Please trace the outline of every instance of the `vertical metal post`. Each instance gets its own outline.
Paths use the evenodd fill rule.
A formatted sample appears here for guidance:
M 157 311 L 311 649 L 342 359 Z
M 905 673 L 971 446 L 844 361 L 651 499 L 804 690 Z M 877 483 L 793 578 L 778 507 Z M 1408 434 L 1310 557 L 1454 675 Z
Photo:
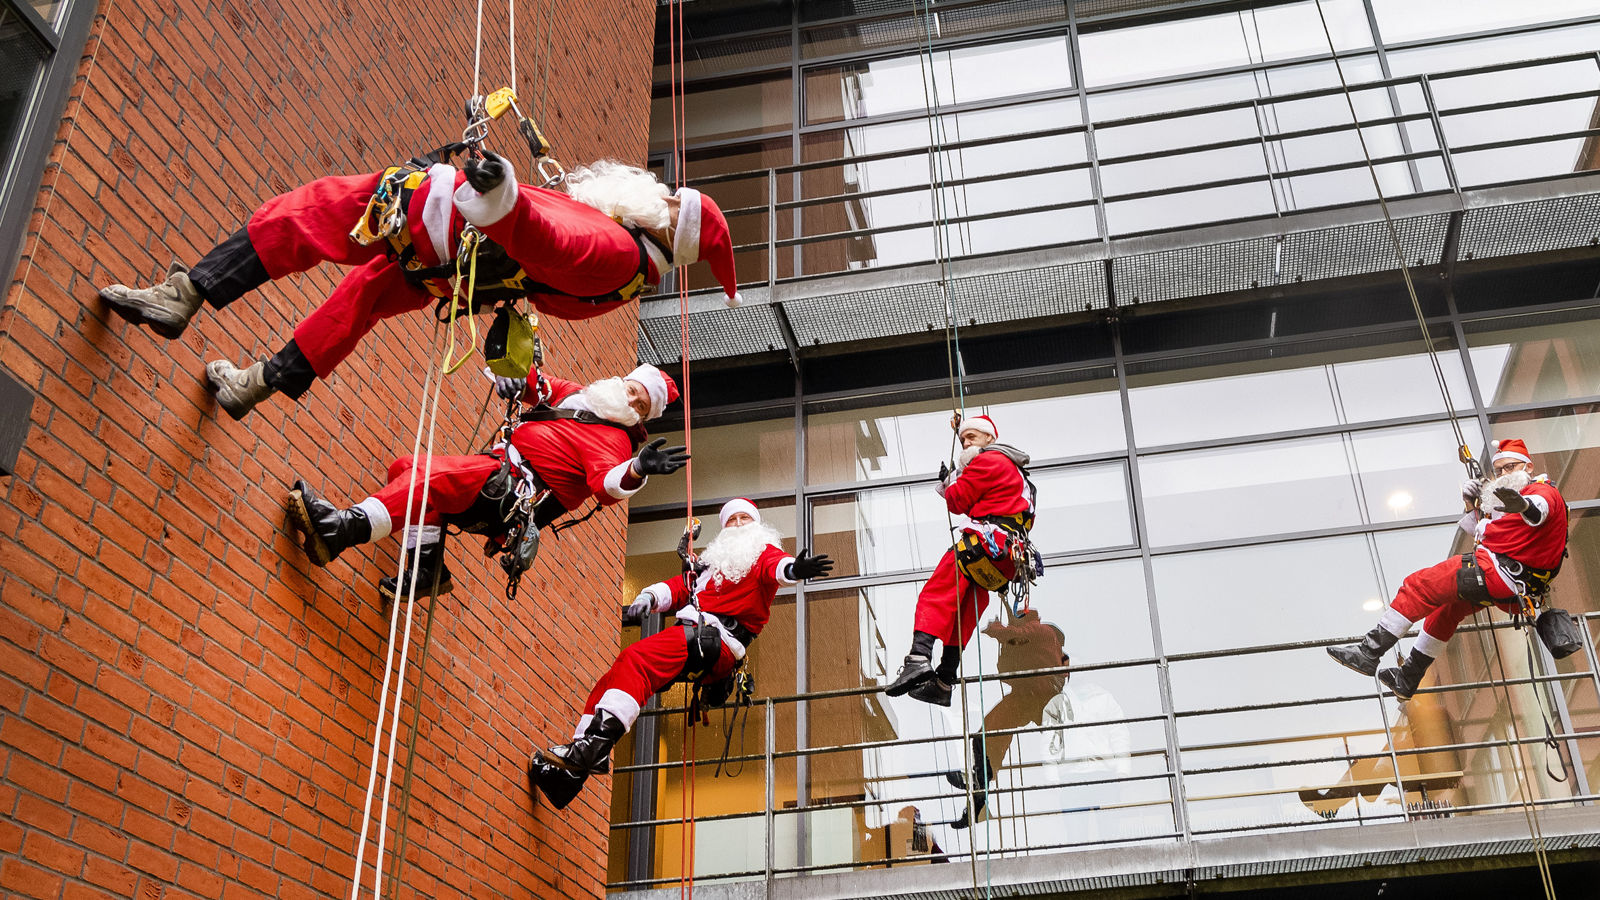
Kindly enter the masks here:
M 1085 128 L 1084 137 L 1086 156 L 1090 166 L 1090 181 L 1095 201 L 1095 213 L 1099 238 L 1103 245 L 1109 246 L 1109 227 L 1094 131 L 1091 121 L 1081 60 L 1079 35 L 1076 11 L 1076 0 L 1067 2 L 1068 16 L 1069 63 L 1071 68 L 1074 88 L 1078 96 L 1081 122 Z
M 653 878 L 655 827 L 630 828 L 627 846 L 626 877 L 631 881 Z M 655 818 L 658 769 L 634 771 L 630 776 L 629 821 L 645 821 Z M 660 717 L 655 715 L 640 715 L 633 730 L 632 765 L 646 765 L 656 762 Z M 648 637 L 660 631 L 660 618 L 647 614 L 641 624 L 641 637 Z M 659 698 L 653 697 L 645 704 L 646 711 L 659 708 Z
M 768 171 L 767 242 L 767 269 L 768 303 L 775 302 L 775 286 L 777 278 L 776 218 L 777 190 L 777 172 L 769 167 Z
M 1380 67 L 1381 77 L 1386 80 L 1393 77 L 1377 19 L 1371 0 L 1363 0 L 1363 5 L 1373 43 L 1373 48 Z M 1416 159 L 1407 159 L 1407 165 L 1412 182 L 1414 192 L 1421 192 L 1423 187 Z M 1403 115 L 1398 93 L 1394 85 L 1386 87 L 1392 115 Z M 1396 127 L 1401 141 L 1403 152 L 1409 154 L 1414 150 L 1406 127 L 1408 123 L 1397 123 Z
M 1459 196 L 1461 189 L 1455 170 L 1451 154 L 1431 86 L 1431 81 L 1427 75 L 1419 75 L 1418 80 L 1435 133 L 1440 155 L 1451 190 Z
M 1576 734 L 1565 693 L 1559 681 L 1542 684 L 1534 681 L 1530 686 L 1537 693 L 1548 688 L 1555 720 L 1553 726 L 1560 734 Z M 1573 793 L 1581 796 L 1590 794 L 1586 769 L 1582 764 L 1581 750 L 1575 738 L 1568 738 L 1563 741 L 1567 749 L 1567 758 L 1562 762 L 1571 772 Z M 1528 633 L 1525 638 L 1536 647 L 1541 669 L 1553 675 L 1558 671 L 1554 658 L 1534 633 Z M 1530 679 L 1536 675 L 1530 668 Z M 1586 623 L 1583 631 L 1587 632 Z
M 1279 199 L 1277 186 L 1273 176 L 1273 169 L 1268 145 L 1265 139 L 1265 129 L 1262 122 L 1262 114 L 1259 101 L 1251 100 L 1251 106 L 1254 120 L 1257 126 L 1258 136 L 1263 157 L 1264 169 L 1276 215 L 1281 218 L 1284 213 Z
M 773 702 L 770 697 L 765 700 L 765 812 L 764 821 L 766 838 L 765 869 L 765 881 L 772 882 L 775 862 L 774 834 L 775 830 L 775 777 L 774 764 L 775 742 L 775 719 Z
M 798 367 L 795 374 L 794 416 L 796 424 L 795 467 L 796 539 L 798 548 L 810 543 L 811 524 L 805 490 L 806 468 L 806 439 L 807 427 L 804 409 L 804 387 L 803 376 Z M 805 581 L 795 585 L 796 669 L 796 694 L 809 692 L 809 653 L 808 616 Z M 802 809 L 807 806 L 809 794 L 809 755 L 796 756 L 796 807 Z M 795 705 L 796 748 L 803 749 L 809 746 L 809 710 L 807 701 L 801 698 Z M 799 865 L 809 865 L 808 819 L 805 813 L 796 814 L 796 858 Z

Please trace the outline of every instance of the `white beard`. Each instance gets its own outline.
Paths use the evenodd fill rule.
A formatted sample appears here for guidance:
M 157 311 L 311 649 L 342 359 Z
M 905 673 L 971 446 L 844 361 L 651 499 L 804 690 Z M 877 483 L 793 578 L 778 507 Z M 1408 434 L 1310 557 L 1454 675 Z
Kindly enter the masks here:
M 702 561 L 708 565 L 714 581 L 725 579 L 736 584 L 745 578 L 768 545 L 781 545 L 781 536 L 775 529 L 761 522 L 754 522 L 743 526 L 723 528 L 700 555 Z
M 568 174 L 565 184 L 569 196 L 611 217 L 620 219 L 622 224 L 652 230 L 666 229 L 670 223 L 670 212 L 666 202 L 670 191 L 647 171 L 610 160 L 601 160 L 588 167 L 577 167 Z
M 1496 478 L 1487 484 L 1481 494 L 1479 504 L 1484 513 L 1493 516 L 1498 509 L 1500 502 L 1493 492 L 1498 488 L 1509 488 L 1519 492 L 1532 482 L 1533 478 L 1526 469 L 1510 472 Z
M 640 417 L 636 410 L 629 405 L 626 382 L 620 377 L 613 377 L 594 382 L 582 390 L 582 396 L 589 410 L 602 418 L 628 427 L 639 423 Z
M 962 449 L 957 459 L 957 470 L 964 469 L 985 447 L 974 446 Z

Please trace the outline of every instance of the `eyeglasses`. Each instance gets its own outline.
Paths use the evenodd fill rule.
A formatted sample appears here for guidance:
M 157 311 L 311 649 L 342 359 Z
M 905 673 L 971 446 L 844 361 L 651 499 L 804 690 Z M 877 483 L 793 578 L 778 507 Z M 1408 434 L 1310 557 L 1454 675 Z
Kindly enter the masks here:
M 1518 461 L 1512 461 L 1505 463 L 1499 464 L 1494 467 L 1494 471 L 1497 476 L 1503 475 L 1515 470 L 1525 464 Z

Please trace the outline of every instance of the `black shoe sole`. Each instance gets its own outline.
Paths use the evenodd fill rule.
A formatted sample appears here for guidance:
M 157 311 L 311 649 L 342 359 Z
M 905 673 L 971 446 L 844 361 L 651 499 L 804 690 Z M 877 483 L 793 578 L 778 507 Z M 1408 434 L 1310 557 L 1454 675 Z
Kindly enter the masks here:
M 1330 648 L 1326 648 L 1329 658 L 1349 670 L 1370 678 L 1376 674 L 1377 670 L 1376 665 L 1372 671 L 1366 671 L 1351 664 L 1340 658 L 1332 653 Z
M 945 708 L 951 708 L 953 701 L 953 692 L 941 692 L 935 696 L 928 696 L 918 692 L 920 688 L 933 683 L 934 679 L 930 679 L 907 693 L 914 699 L 928 704 Z
M 929 670 L 902 682 L 898 681 L 885 688 L 884 692 L 887 696 L 896 697 L 904 695 L 935 677 L 933 671 Z
M 330 551 L 326 543 L 317 533 L 312 524 L 310 514 L 301 491 L 297 489 L 289 493 L 289 513 L 295 525 L 305 537 L 303 547 L 313 564 L 319 567 L 325 567 L 332 561 Z
M 379 584 L 380 596 L 387 602 L 394 602 L 398 593 L 387 584 L 393 579 L 385 578 Z M 442 578 L 437 589 L 431 596 L 442 596 L 453 592 L 454 586 L 451 578 L 447 576 Z M 418 599 L 424 599 L 431 595 L 425 590 L 419 590 L 417 595 Z M 431 588 L 431 578 L 426 580 Z
M 1379 672 L 1378 677 L 1381 684 L 1390 690 L 1397 699 L 1401 701 L 1407 701 L 1415 697 L 1416 689 L 1409 692 L 1403 693 L 1400 688 L 1383 677 L 1383 672 Z M 1386 669 L 1384 672 L 1390 671 Z

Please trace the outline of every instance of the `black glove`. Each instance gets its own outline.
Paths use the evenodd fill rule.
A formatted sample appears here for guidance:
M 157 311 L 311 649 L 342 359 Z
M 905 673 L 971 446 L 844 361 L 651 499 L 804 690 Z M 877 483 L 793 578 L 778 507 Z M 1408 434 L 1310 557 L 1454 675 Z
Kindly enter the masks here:
M 830 572 L 834 564 L 832 560 L 826 554 L 810 555 L 809 549 L 802 549 L 797 555 L 789 567 L 789 580 L 797 581 L 806 580 L 823 576 Z
M 657 438 L 640 449 L 634 464 L 636 470 L 641 476 L 670 474 L 685 466 L 690 457 L 685 446 L 662 447 L 666 438 Z
M 938 474 L 938 480 L 942 483 L 947 479 L 951 471 L 948 462 L 942 462 Z
M 1529 501 L 1517 491 L 1508 487 L 1496 487 L 1493 492 L 1500 503 L 1499 509 L 1507 513 L 1516 514 L 1526 511 L 1530 506 Z
M 463 169 L 467 182 L 482 195 L 488 193 L 503 183 L 506 176 L 506 165 L 500 157 L 489 151 L 483 151 L 483 158 L 473 157 L 468 159 Z
M 514 378 L 502 376 L 494 376 L 496 394 L 502 399 L 508 401 L 516 399 L 524 394 L 527 384 L 527 378 Z

